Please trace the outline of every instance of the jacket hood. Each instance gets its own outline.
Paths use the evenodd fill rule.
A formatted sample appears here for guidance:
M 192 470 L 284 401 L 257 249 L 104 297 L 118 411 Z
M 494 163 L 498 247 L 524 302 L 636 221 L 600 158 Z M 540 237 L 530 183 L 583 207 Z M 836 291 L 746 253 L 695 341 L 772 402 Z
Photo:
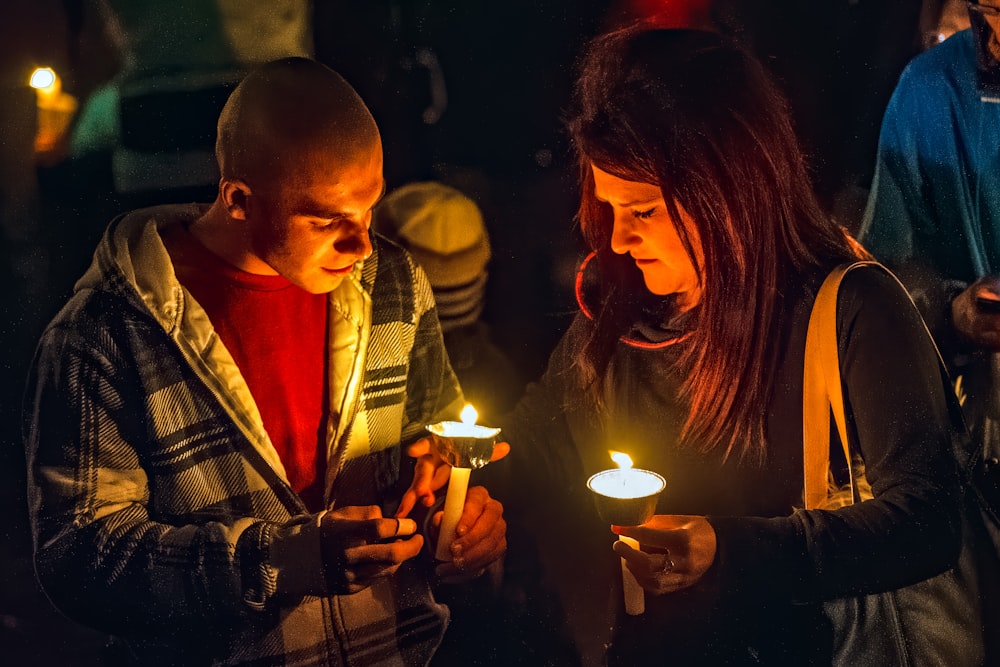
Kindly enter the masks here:
M 97 290 L 114 291 L 131 300 L 138 298 L 165 330 L 172 332 L 179 326 L 182 315 L 208 321 L 201 309 L 185 308 L 185 292 L 176 277 L 170 257 L 161 239 L 160 231 L 170 226 L 191 224 L 208 210 L 209 204 L 179 204 L 157 206 L 136 210 L 119 216 L 111 222 L 99 243 L 90 266 L 74 287 L 74 291 Z M 331 295 L 336 303 L 338 293 L 359 289 L 366 292 L 374 278 L 374 273 L 377 263 L 377 250 L 368 261 L 358 264 L 349 278 Z
M 168 332 L 174 328 L 183 300 L 183 290 L 175 275 L 169 255 L 160 238 L 159 230 L 167 226 L 192 222 L 207 210 L 207 204 L 157 206 L 138 210 L 118 216 L 109 225 L 95 251 L 91 265 L 76 284 L 74 290 L 78 292 L 87 289 L 113 291 L 132 299 L 137 297 Z

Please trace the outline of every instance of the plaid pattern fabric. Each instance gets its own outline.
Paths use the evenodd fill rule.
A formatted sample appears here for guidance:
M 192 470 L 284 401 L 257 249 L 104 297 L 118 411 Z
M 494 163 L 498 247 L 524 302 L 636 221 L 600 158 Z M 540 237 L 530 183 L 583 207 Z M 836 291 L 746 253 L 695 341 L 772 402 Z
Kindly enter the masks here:
M 47 594 L 68 616 L 126 638 L 146 664 L 347 665 L 425 665 L 439 641 L 448 611 L 435 603 L 421 564 L 407 563 L 396 576 L 352 596 L 293 595 L 283 581 L 323 581 L 316 516 L 310 516 L 289 485 L 244 381 L 201 309 L 177 283 L 156 229 L 198 216 L 196 207 L 160 207 L 131 214 L 112 223 L 73 297 L 44 332 L 32 370 L 25 413 L 25 437 L 29 468 L 29 496 L 37 572 Z M 328 426 L 328 485 L 331 505 L 355 504 L 367 497 L 386 507 L 392 507 L 400 473 L 400 442 L 417 436 L 424 424 L 457 415 L 463 399 L 444 352 L 429 285 L 412 260 L 395 246 L 376 241 L 376 254 L 331 296 L 331 409 L 339 416 Z M 287 568 L 276 564 L 272 550 L 278 535 L 301 534 Z

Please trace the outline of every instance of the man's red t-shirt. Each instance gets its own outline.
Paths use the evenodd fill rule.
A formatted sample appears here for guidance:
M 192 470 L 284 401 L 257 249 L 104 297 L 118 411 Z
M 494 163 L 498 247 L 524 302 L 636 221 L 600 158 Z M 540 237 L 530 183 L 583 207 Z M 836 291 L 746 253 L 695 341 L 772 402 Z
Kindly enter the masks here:
M 327 294 L 310 294 L 281 276 L 258 275 L 242 271 L 208 250 L 186 229 L 178 226 L 165 233 L 163 239 L 172 260 L 178 280 L 206 311 L 216 331 L 238 366 L 260 411 L 264 426 L 285 468 L 291 486 L 303 499 L 311 511 L 322 509 L 327 405 L 326 368 Z

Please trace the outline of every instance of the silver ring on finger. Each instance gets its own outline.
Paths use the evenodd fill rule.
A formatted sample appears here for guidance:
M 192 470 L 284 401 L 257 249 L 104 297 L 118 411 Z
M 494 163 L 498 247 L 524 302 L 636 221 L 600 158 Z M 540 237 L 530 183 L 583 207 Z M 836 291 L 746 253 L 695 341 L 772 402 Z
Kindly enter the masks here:
M 669 553 L 664 555 L 664 560 L 661 566 L 658 571 L 658 574 L 667 575 L 671 573 L 675 567 L 675 562 L 669 557 Z

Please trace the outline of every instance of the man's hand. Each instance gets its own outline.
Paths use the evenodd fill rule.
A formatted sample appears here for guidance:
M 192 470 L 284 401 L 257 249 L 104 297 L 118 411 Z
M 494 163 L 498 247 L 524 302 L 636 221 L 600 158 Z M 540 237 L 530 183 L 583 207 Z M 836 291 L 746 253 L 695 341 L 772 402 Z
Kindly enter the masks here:
M 456 529 L 456 538 L 452 543 L 450 548 L 453 560 L 438 566 L 437 574 L 442 577 L 452 577 L 458 575 L 478 574 L 488 566 L 502 558 L 507 550 L 506 531 L 506 523 L 503 517 L 503 508 L 500 502 L 490 497 L 488 492 L 482 485 L 469 488 L 462 514 Z M 444 512 L 436 512 L 432 520 L 434 526 L 439 530 Z
M 640 526 L 613 526 L 612 531 L 616 534 L 631 537 L 639 541 L 641 550 L 636 550 L 621 541 L 614 543 L 613 550 L 626 561 L 629 569 L 643 588 L 656 595 L 677 591 L 692 585 L 708 570 L 715 558 L 717 544 L 715 531 L 703 516 L 655 515 L 650 521 Z
M 440 437 L 432 434 L 417 441 L 407 448 L 407 454 L 416 459 L 413 481 L 407 491 L 403 495 L 396 516 L 406 517 L 419 500 L 425 507 L 429 507 L 435 503 L 435 492 L 443 487 L 449 480 L 450 466 L 441 455 L 437 442 Z M 510 447 L 508 443 L 502 442 L 494 445 L 491 462 L 499 460 L 509 453 Z
M 978 347 L 1000 352 L 1000 312 L 993 312 L 976 303 L 981 298 L 987 302 L 996 301 L 1000 307 L 1000 277 L 988 276 L 978 280 L 957 296 L 951 303 L 953 325 L 958 333 L 967 340 Z
M 393 575 L 404 561 L 419 554 L 424 542 L 424 537 L 416 533 L 416 521 L 408 518 L 383 518 L 379 506 L 349 506 L 328 512 L 323 516 L 320 527 L 322 553 L 328 587 L 331 594 L 352 594 L 369 587 L 377 578 Z

